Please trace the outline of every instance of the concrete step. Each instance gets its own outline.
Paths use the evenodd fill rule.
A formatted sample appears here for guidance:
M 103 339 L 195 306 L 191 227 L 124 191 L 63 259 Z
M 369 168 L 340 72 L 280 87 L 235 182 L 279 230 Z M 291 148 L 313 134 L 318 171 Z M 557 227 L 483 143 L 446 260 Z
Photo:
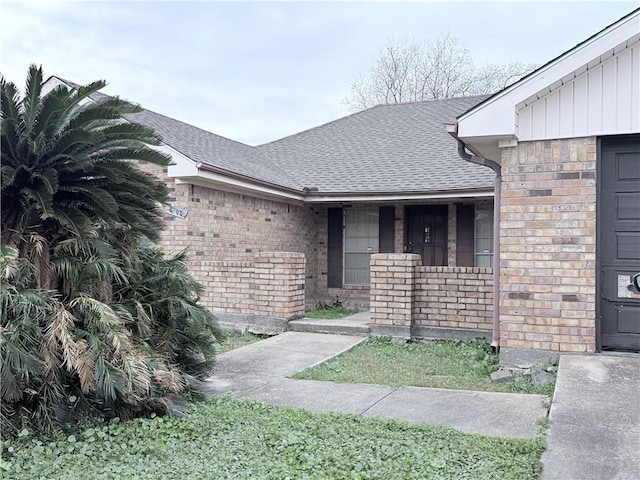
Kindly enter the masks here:
M 302 319 L 289 321 L 287 330 L 297 332 L 316 333 L 335 334 L 357 336 L 369 336 L 371 332 L 368 323 L 361 321 L 350 320 L 346 318 L 344 319 L 320 319 L 304 318 Z

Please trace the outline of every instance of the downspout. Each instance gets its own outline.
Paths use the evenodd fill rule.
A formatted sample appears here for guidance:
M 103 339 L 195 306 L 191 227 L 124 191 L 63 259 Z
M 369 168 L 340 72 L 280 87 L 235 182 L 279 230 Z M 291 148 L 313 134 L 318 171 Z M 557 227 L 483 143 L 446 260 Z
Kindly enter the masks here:
M 501 166 L 495 161 L 482 157 L 467 153 L 465 144 L 457 135 L 457 125 L 453 126 L 447 125 L 447 131 L 458 141 L 458 154 L 465 161 L 476 164 L 489 167 L 495 172 L 494 187 L 494 203 L 493 244 L 493 322 L 491 346 L 493 353 L 499 353 L 500 345 L 500 317 L 499 313 L 500 299 L 500 218 L 501 192 Z

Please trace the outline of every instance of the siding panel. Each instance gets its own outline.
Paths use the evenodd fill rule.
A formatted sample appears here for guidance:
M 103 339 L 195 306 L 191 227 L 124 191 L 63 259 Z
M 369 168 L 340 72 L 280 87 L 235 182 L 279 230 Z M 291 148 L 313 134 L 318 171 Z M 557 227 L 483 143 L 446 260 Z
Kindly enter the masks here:
M 555 138 L 559 136 L 560 108 L 560 90 L 557 90 L 550 93 L 547 98 L 546 107 L 546 128 L 545 135 L 548 137 L 553 137 Z
M 601 131 L 616 131 L 615 125 L 618 93 L 617 88 L 617 59 L 620 57 L 613 57 L 603 63 L 602 85 L 600 89 L 602 93 L 602 109 L 600 115 L 602 119 Z
M 574 135 L 573 126 L 574 104 L 573 98 L 574 96 L 574 83 L 572 82 L 567 85 L 565 85 L 560 89 L 559 122 L 559 137 L 569 137 Z
M 576 72 L 575 79 L 568 75 L 563 80 L 564 84 L 554 83 L 551 93 L 539 92 L 539 99 L 527 103 L 518 110 L 518 140 L 524 141 L 617 134 L 634 133 L 640 132 L 640 45 L 637 41 L 625 48 L 619 48 L 597 59 L 589 63 L 589 67 Z
M 632 68 L 633 64 L 632 59 L 632 51 L 628 49 L 619 54 L 617 65 L 618 69 L 617 74 L 616 91 L 618 92 L 616 117 L 615 118 L 616 127 L 625 130 L 631 130 L 632 89 L 633 79 Z M 636 109 L 640 108 L 636 103 Z
M 603 80 L 603 70 L 602 66 L 598 66 L 587 73 L 587 85 L 588 93 L 587 106 L 588 112 L 587 129 L 584 133 L 585 136 L 588 131 L 601 131 L 602 127 L 602 114 L 603 94 L 602 90 Z

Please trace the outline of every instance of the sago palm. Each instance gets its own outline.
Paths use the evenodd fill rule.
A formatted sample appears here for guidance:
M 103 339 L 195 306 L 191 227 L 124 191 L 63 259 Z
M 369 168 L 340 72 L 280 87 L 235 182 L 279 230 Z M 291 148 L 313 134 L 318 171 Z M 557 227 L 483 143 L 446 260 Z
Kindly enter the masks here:
M 136 167 L 138 160 L 166 166 L 169 158 L 150 147 L 161 141 L 150 128 L 125 121 L 121 115 L 138 112 L 140 108 L 115 97 L 93 95 L 105 85 L 103 81 L 72 89 L 60 85 L 42 96 L 42 70 L 31 66 L 23 98 L 13 83 L 0 79 L 2 110 L 1 143 L 2 243 L 0 253 L 0 401 L 3 434 L 15 432 L 25 421 L 37 428 L 55 424 L 71 425 L 91 410 L 105 417 L 122 417 L 171 412 L 184 403 L 184 396 L 197 381 L 211 372 L 214 355 L 213 340 L 219 335 L 213 315 L 197 303 L 200 286 L 188 275 L 182 256 L 166 260 L 160 251 L 144 246 L 158 236 L 162 222 L 161 202 L 165 199 L 166 185 Z
M 104 81 L 97 81 L 73 90 L 61 85 L 42 96 L 42 69 L 30 66 L 24 96 L 20 95 L 16 86 L 4 78 L 0 79 L 2 123 L 1 128 L 2 182 L 1 187 L 2 243 L 15 246 L 22 254 L 34 260 L 42 286 L 48 286 L 46 250 L 42 243 L 52 244 L 72 238 L 83 248 L 85 239 L 95 236 L 99 227 L 125 227 L 155 240 L 162 225 L 160 202 L 165 201 L 166 189 L 163 183 L 136 168 L 132 159 L 167 166 L 169 158 L 151 147 L 161 141 L 150 128 L 123 120 L 123 115 L 140 111 L 139 107 L 116 97 L 102 96 L 98 99 L 92 96 L 106 85 Z

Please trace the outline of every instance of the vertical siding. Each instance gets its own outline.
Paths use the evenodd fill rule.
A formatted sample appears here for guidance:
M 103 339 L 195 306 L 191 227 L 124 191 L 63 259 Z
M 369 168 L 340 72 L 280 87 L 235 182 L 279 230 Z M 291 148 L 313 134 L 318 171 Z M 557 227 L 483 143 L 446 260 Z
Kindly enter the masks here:
M 634 133 L 640 131 L 640 43 L 636 43 L 602 58 L 600 63 L 593 62 L 588 69 L 573 79 L 561 85 L 518 111 L 518 137 L 520 141 L 575 137 L 619 133 Z

